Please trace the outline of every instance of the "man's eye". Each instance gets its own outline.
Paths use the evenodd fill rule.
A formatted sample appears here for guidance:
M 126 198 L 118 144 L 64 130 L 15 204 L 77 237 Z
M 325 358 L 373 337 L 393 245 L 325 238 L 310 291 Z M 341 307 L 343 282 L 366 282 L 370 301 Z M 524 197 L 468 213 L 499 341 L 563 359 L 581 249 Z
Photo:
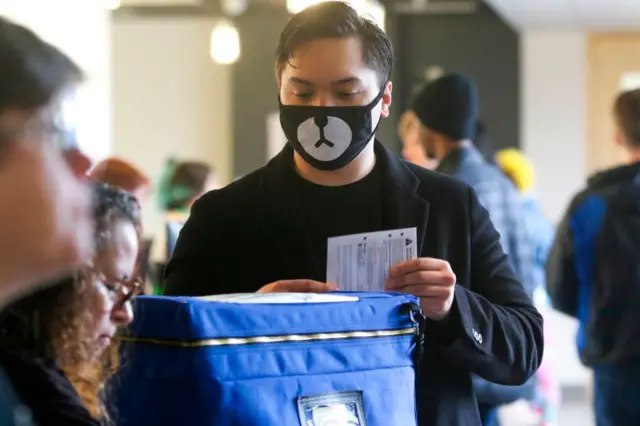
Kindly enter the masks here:
M 360 93 L 361 92 L 340 92 L 337 94 L 341 97 L 346 98 L 352 97 Z
M 306 99 L 310 98 L 311 94 L 309 93 L 294 93 L 294 97 L 295 96 L 299 99 Z

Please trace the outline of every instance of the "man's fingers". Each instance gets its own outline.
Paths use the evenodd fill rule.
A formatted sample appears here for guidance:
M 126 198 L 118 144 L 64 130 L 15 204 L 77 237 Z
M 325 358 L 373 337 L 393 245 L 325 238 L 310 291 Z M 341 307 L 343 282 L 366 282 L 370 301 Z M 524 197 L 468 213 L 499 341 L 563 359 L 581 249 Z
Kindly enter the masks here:
M 417 258 L 399 264 L 392 267 L 389 272 L 390 277 L 401 276 L 410 273 L 423 270 L 451 270 L 450 266 L 448 262 L 444 260 L 435 258 Z
M 413 272 L 403 275 L 391 277 L 388 278 L 386 286 L 390 289 L 396 289 L 400 287 L 411 285 L 426 284 L 434 286 L 441 286 L 446 287 L 455 283 L 455 276 L 450 272 L 445 270 L 427 271 L 422 270 L 420 271 Z
M 295 280 L 282 280 L 267 285 L 263 287 L 258 291 L 259 293 L 288 292 L 313 293 L 323 293 L 336 290 L 336 287 L 330 284 L 313 280 L 301 279 Z
M 428 285 L 409 285 L 405 286 L 393 289 L 393 290 L 401 293 L 410 294 L 417 297 L 422 298 L 447 299 L 451 293 L 451 290 L 445 287 L 432 286 Z

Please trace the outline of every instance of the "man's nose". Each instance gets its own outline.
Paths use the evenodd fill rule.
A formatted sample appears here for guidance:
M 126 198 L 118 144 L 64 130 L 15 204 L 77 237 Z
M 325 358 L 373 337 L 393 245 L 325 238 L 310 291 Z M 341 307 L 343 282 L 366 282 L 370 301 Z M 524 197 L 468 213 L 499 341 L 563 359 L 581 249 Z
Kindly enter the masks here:
M 319 93 L 314 96 L 311 103 L 311 106 L 325 107 L 334 106 L 335 104 L 333 98 L 330 94 L 324 93 Z

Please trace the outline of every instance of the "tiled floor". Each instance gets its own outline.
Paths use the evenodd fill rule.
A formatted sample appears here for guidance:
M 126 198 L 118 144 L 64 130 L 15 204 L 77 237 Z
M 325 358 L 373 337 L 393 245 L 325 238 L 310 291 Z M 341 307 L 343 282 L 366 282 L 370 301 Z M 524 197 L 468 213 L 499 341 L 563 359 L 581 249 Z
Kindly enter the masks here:
M 564 406 L 561 412 L 558 426 L 590 426 L 594 425 L 591 407 L 585 403 L 579 404 L 573 403 L 575 404 L 568 404 Z
M 571 402 L 563 406 L 561 411 L 559 420 L 557 424 L 548 426 L 592 426 L 594 425 L 590 407 L 585 403 Z M 538 424 L 528 414 L 527 410 L 523 405 L 516 404 L 502 410 L 501 417 L 501 426 L 533 426 Z

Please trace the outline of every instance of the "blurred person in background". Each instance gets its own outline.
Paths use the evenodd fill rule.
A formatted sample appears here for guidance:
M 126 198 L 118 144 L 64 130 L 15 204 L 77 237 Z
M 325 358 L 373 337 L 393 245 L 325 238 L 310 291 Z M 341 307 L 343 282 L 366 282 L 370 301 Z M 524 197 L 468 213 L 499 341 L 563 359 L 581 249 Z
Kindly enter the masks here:
M 546 286 L 545 267 L 549 251 L 552 245 L 555 232 L 554 226 L 541 210 L 535 192 L 535 172 L 532 164 L 528 158 L 517 149 L 509 148 L 497 152 L 495 156 L 496 163 L 500 168 L 512 181 L 521 194 L 529 234 L 535 243 L 533 252 L 535 287 L 533 300 L 539 311 L 545 316 L 551 312 L 551 305 Z M 545 326 L 545 352 L 542 364 L 536 375 L 537 392 L 535 397 L 532 401 L 532 408 L 539 417 L 539 421 L 536 426 L 558 425 L 558 412 L 560 404 L 560 386 L 557 378 L 556 361 L 556 354 L 554 350 L 553 331 L 546 321 Z
M 453 176 L 473 187 L 477 194 L 481 203 L 489 213 L 492 222 L 500 234 L 503 250 L 509 255 L 510 263 L 522 282 L 528 294 L 532 296 L 535 282 L 532 276 L 532 245 L 523 216 L 523 208 L 519 193 L 511 181 L 496 167 L 486 161 L 484 156 L 474 145 L 478 123 L 477 114 L 477 93 L 475 85 L 468 77 L 455 73 L 451 73 L 429 83 L 417 94 L 412 108 L 419 120 L 419 125 L 413 130 L 414 136 L 422 142 L 428 157 L 436 158 L 439 162 L 436 171 Z
M 98 163 L 90 172 L 89 175 L 90 180 L 101 182 L 126 191 L 134 195 L 139 202 L 143 203 L 148 200 L 152 185 L 149 177 L 133 164 L 123 159 L 117 158 L 108 158 Z M 146 294 L 154 292 L 154 283 L 156 282 L 157 272 L 155 267 L 150 261 L 151 253 L 156 237 L 149 235 L 143 238 L 141 244 L 141 249 L 139 255 L 139 268 L 141 277 L 145 280 L 146 284 L 143 290 Z
M 407 110 L 401 116 L 397 131 L 402 144 L 402 155 L 404 159 L 413 163 L 419 166 L 433 170 L 437 167 L 437 161 L 427 156 L 425 149 L 420 140 L 417 136 L 417 132 L 414 131 L 419 124 L 418 118 L 413 111 Z
M 52 287 L 35 293 L 9 306 L 0 316 L 0 360 L 18 395 L 31 409 L 35 422 L 40 426 L 98 426 L 112 423 L 104 402 L 104 385 L 116 363 L 104 356 L 114 352 L 106 351 L 114 341 L 116 330 L 132 321 L 131 299 L 139 292 L 141 283 L 137 275 L 137 257 L 141 232 L 140 209 L 134 195 L 95 181 L 92 185 L 95 227 L 93 260 L 70 277 L 60 280 Z
M 82 72 L 74 62 L 53 46 L 43 41 L 31 31 L 0 16 L 0 200 L 0 313 L 10 303 L 27 294 L 49 285 L 58 277 L 90 258 L 92 225 L 89 193 L 84 186 L 82 178 L 89 162 L 79 151 L 70 135 L 73 131 L 62 111 L 63 99 L 83 78 Z M 29 409 L 22 404 L 0 370 L 0 424 L 26 426 L 32 423 Z
M 473 140 L 473 144 L 482 155 L 487 163 L 494 165 L 496 165 L 495 156 L 495 151 L 492 140 L 488 132 L 487 124 L 479 119 L 476 123 L 475 132 L 475 136 Z
M 154 240 L 151 256 L 154 266 L 158 270 L 154 272 L 154 293 L 161 292 L 161 277 L 163 269 L 173 252 L 180 230 L 189 216 L 190 210 L 194 202 L 207 192 L 220 187 L 215 169 L 206 163 L 194 161 L 181 161 L 171 158 L 166 163 L 158 187 L 158 199 L 160 210 L 165 213 L 165 230 L 158 235 Z
M 486 130 L 478 119 L 476 86 L 470 79 L 457 73 L 450 73 L 430 82 L 415 97 L 412 108 L 420 122 L 414 129 L 414 137 L 420 140 L 428 156 L 435 158 L 439 161 L 436 171 L 453 176 L 474 188 L 481 203 L 488 212 L 493 224 L 500 234 L 502 248 L 509 256 L 510 264 L 520 279 L 527 294 L 532 298 L 535 285 L 533 275 L 533 241 L 529 236 L 520 195 L 514 185 L 500 170 L 485 159 L 487 152 L 483 154 L 474 145 L 474 140 L 488 151 Z M 532 399 L 535 392 L 535 378 L 520 386 L 503 386 L 473 375 L 473 382 L 483 424 L 492 425 L 497 424 L 496 408 L 522 399 Z M 485 131 L 476 136 L 477 129 Z
M 104 183 L 122 189 L 131 193 L 139 200 L 143 200 L 148 196 L 151 186 L 151 182 L 147 175 L 138 168 L 129 162 L 125 160 L 117 158 L 108 158 L 96 164 L 89 174 L 90 179 Z
M 615 144 L 627 151 L 627 163 L 596 173 L 588 179 L 586 188 L 574 197 L 558 229 L 547 263 L 547 283 L 553 306 L 560 311 L 577 319 L 579 323 L 577 339 L 578 350 L 582 363 L 593 370 L 593 401 L 597 426 L 623 426 L 640 424 L 640 334 L 640 230 L 640 89 L 620 93 L 615 101 L 613 111 Z

